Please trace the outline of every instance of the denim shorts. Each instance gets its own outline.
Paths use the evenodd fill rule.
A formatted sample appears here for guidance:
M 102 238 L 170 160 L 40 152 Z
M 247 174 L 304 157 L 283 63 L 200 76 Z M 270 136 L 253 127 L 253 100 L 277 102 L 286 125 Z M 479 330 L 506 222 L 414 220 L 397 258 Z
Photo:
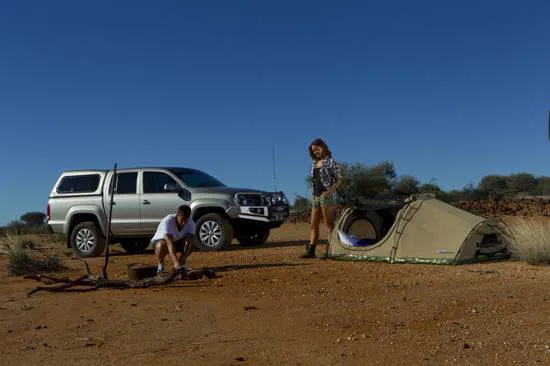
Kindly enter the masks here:
M 317 196 L 319 197 L 314 197 L 313 202 L 313 207 L 316 208 L 321 208 L 336 204 L 333 198 L 329 196 Z

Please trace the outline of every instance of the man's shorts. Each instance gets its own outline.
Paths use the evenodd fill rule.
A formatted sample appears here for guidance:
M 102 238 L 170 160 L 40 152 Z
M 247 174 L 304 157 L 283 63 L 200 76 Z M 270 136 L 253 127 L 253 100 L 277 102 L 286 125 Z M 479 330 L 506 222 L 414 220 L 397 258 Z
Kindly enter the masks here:
M 313 207 L 316 208 L 321 208 L 326 207 L 331 205 L 335 205 L 335 202 L 333 198 L 331 197 L 324 196 L 320 196 L 318 197 L 314 197 L 313 202 Z
M 175 242 L 174 241 L 174 245 L 176 252 L 183 252 L 183 249 L 185 245 L 185 242 L 189 240 L 194 238 L 196 236 L 193 234 L 185 234 L 185 236 L 181 239 Z M 153 248 L 154 249 L 157 243 L 162 240 L 166 240 L 164 239 L 159 239 L 157 240 L 151 241 L 151 244 Z

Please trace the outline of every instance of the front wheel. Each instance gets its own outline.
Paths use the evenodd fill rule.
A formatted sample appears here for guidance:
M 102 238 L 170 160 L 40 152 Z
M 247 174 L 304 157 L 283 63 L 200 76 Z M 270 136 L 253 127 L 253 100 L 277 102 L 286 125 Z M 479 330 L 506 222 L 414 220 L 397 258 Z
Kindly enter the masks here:
M 257 233 L 250 236 L 246 236 L 240 237 L 237 238 L 240 244 L 244 246 L 253 246 L 265 244 L 269 238 L 270 232 L 269 230 Z
M 207 214 L 199 218 L 197 222 L 197 230 L 196 234 L 199 248 L 206 251 L 219 251 L 229 246 L 233 239 L 233 228 L 227 219 L 220 215 L 215 213 Z
M 73 249 L 77 255 L 84 258 L 91 257 L 95 257 L 101 254 L 105 247 L 105 239 L 97 224 L 93 222 L 82 222 L 74 227 L 71 233 L 70 242 Z

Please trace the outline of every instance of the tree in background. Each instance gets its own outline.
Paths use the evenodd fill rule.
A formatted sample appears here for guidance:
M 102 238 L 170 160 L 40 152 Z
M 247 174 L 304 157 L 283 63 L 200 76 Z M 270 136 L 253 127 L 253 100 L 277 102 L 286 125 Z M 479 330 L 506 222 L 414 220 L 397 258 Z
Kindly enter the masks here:
M 26 224 L 33 227 L 39 226 L 44 224 L 47 217 L 47 215 L 41 212 L 28 212 L 24 214 L 20 217 L 21 221 Z
M 445 202 L 457 202 L 463 199 L 463 192 L 460 190 L 454 189 L 447 192 L 442 192 L 446 198 Z
M 342 175 L 342 183 L 340 187 L 337 191 L 337 199 L 339 204 L 344 205 L 348 205 L 352 203 L 355 197 L 373 197 L 379 194 L 391 192 L 396 173 L 392 162 L 385 161 L 371 166 L 367 166 L 361 163 L 350 164 L 346 163 L 339 164 Z
M 465 185 L 461 192 L 460 196 L 460 200 L 470 201 L 474 201 L 486 199 L 488 197 L 486 193 L 481 190 L 477 187 L 475 187 L 472 183 Z
M 542 176 L 536 177 L 537 183 L 535 190 L 535 194 L 538 195 L 550 195 L 550 177 Z
M 431 183 L 426 183 L 422 184 L 419 188 L 419 191 L 422 193 L 438 193 L 443 191 L 441 189 L 437 184 L 429 182 Z
M 342 206 L 353 205 L 355 197 L 364 197 L 371 198 L 378 195 L 391 194 L 399 194 L 406 195 L 418 193 L 434 193 L 436 198 L 449 203 L 461 201 L 475 201 L 489 199 L 502 199 L 508 197 L 513 198 L 510 193 L 528 193 L 532 195 L 550 195 L 550 177 L 542 176 L 536 177 L 529 173 L 519 173 L 506 176 L 494 174 L 486 175 L 475 185 L 471 183 L 460 189 L 455 189 L 448 191 L 444 191 L 436 184 L 433 179 L 426 183 L 421 184 L 418 179 L 411 175 L 403 175 L 398 178 L 393 163 L 389 161 L 384 161 L 371 166 L 360 163 L 349 163 L 343 162 L 339 164 L 342 175 L 342 183 L 337 192 L 337 203 Z M 294 208 L 303 207 L 311 208 L 311 201 L 305 197 L 298 196 Z M 307 177 L 306 181 L 310 188 L 312 184 L 311 177 Z
M 394 185 L 394 193 L 402 195 L 410 195 L 415 194 L 420 192 L 420 181 L 414 177 L 410 175 L 401 175 L 397 180 Z
M 458 190 L 451 191 L 447 192 L 443 191 L 437 184 L 433 183 L 434 179 L 433 178 L 430 182 L 424 183 L 420 185 L 419 189 L 420 193 L 433 193 L 437 199 L 441 200 L 445 202 L 449 202 L 458 201 L 459 199 L 457 194 Z
M 311 209 L 312 205 L 311 201 L 305 197 L 300 195 L 296 195 L 295 201 L 292 207 L 292 209 L 299 211 L 305 211 Z
M 507 177 L 492 174 L 494 175 L 490 175 L 484 176 L 481 180 L 478 185 L 479 190 L 487 195 L 490 200 L 502 198 L 505 194 L 509 192 L 508 181 Z
M 537 185 L 537 179 L 532 174 L 528 173 L 518 173 L 510 175 L 509 180 L 509 188 L 517 192 L 526 192 L 534 194 L 535 193 L 535 189 Z
M 2 231 L 16 234 L 20 234 L 25 233 L 27 228 L 28 228 L 28 225 L 20 221 L 14 220 L 13 220 L 8 223 L 6 227 L 2 228 L 5 229 Z

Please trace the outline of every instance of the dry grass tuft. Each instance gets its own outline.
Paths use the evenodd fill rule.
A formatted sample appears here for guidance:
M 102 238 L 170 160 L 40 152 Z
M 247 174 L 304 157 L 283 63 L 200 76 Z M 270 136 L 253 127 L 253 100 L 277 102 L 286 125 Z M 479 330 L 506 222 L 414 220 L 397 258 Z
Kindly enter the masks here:
M 0 254 L 5 255 L 7 258 L 8 270 L 11 275 L 25 275 L 54 272 L 65 269 L 57 257 L 53 256 L 48 256 L 42 259 L 33 257 L 30 252 L 32 249 L 36 249 L 38 245 L 36 240 L 30 237 L 21 236 L 13 234 L 9 234 L 4 238 L 4 242 L 0 246 Z
M 3 253 L 5 247 L 7 250 L 18 249 L 28 249 L 33 250 L 38 248 L 39 244 L 38 239 L 32 236 L 24 235 L 19 235 L 12 233 L 7 233 L 5 237 L 5 244 L 0 249 Z
M 519 217 L 511 220 L 501 226 L 502 230 L 501 237 L 503 241 L 511 253 L 512 257 L 526 262 L 530 264 L 543 264 L 550 265 L 550 222 L 544 218 L 530 217 Z

